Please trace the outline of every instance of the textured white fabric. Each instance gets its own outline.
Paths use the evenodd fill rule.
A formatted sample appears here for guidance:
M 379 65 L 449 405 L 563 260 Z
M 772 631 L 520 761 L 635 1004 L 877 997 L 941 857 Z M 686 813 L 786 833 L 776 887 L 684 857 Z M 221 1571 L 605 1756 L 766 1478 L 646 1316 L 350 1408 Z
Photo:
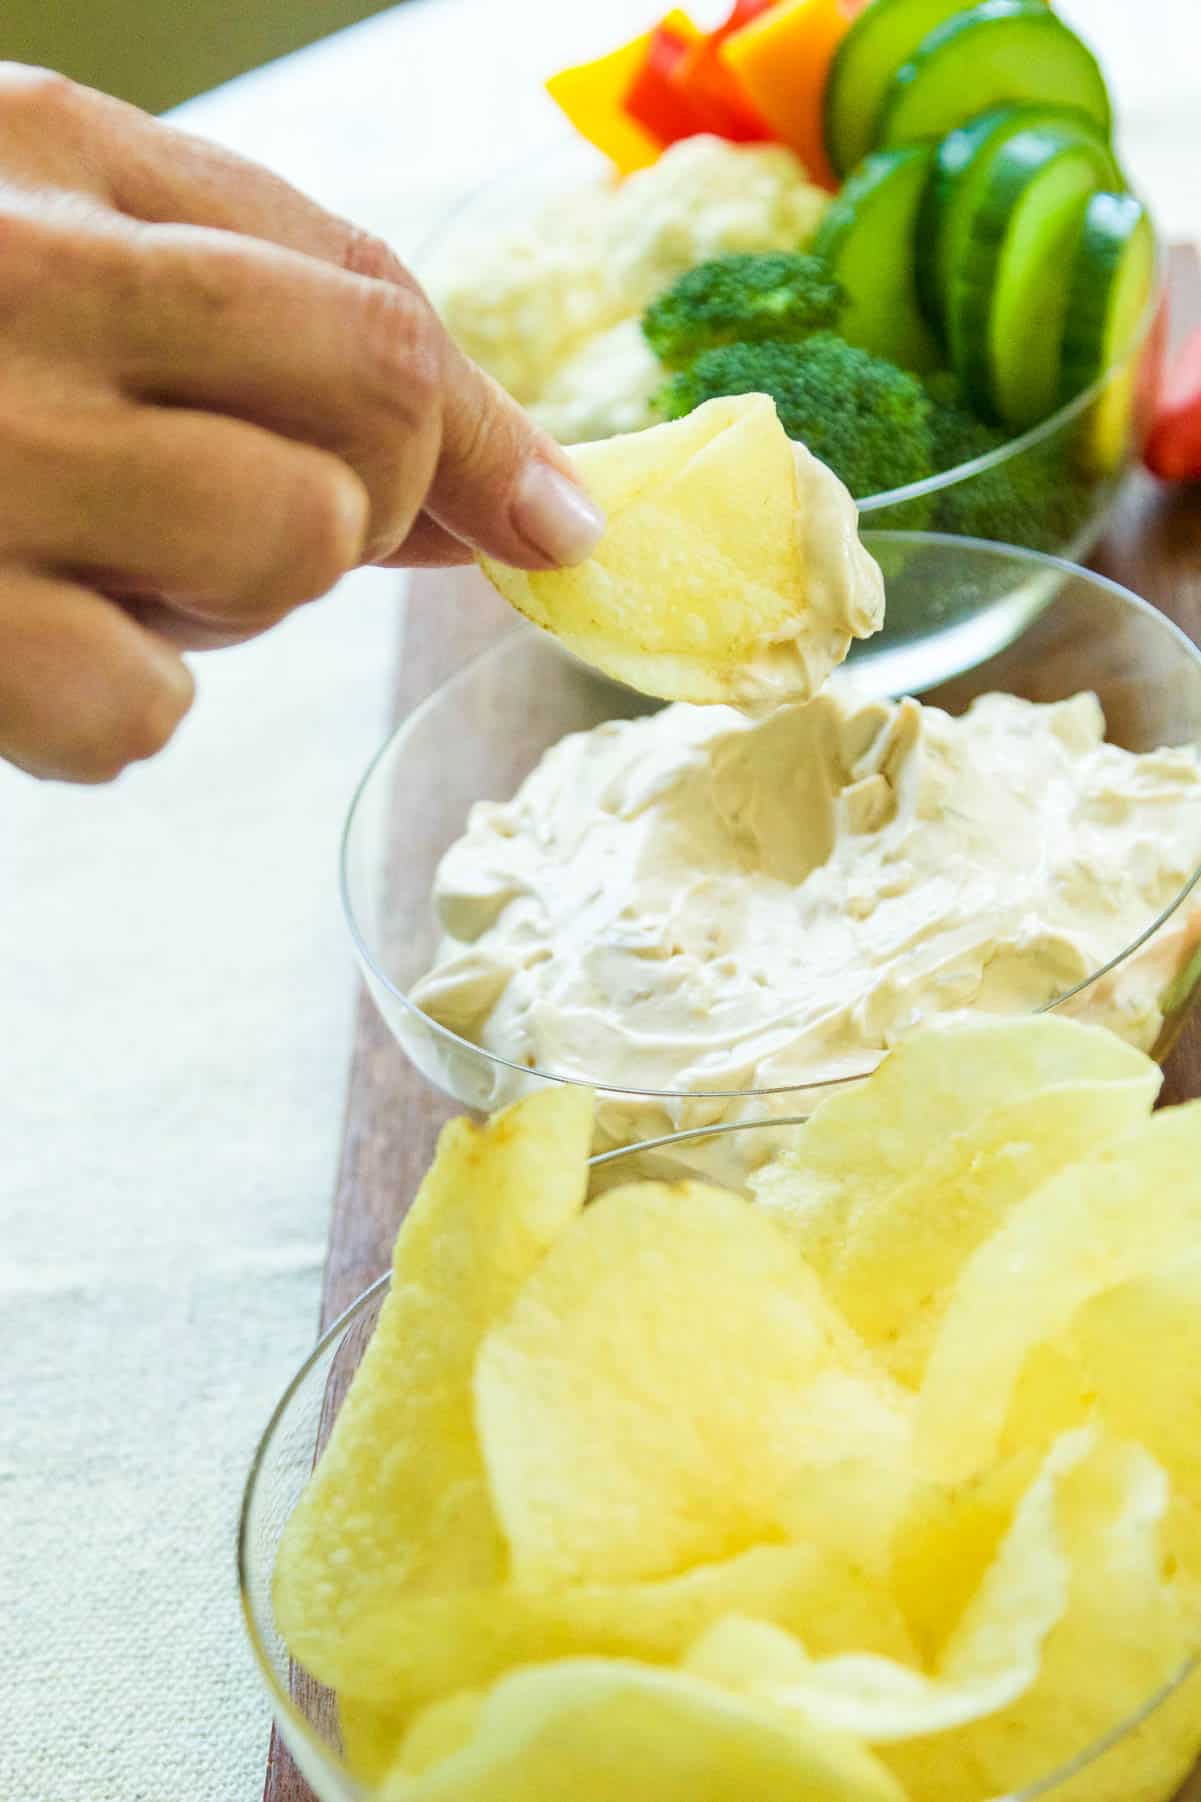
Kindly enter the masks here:
M 241 1635 L 233 1581 L 233 1529 L 240 1486 L 259 1426 L 312 1339 L 345 1080 L 354 974 L 334 895 L 335 840 L 354 779 L 382 731 L 398 607 L 395 579 L 366 575 L 257 644 L 201 661 L 198 708 L 166 755 L 103 792 L 41 787 L 0 769 L 0 1802 L 258 1802 L 268 1717 Z M 403 8 L 183 109 L 185 122 L 271 164 L 326 202 L 411 248 L 456 195 L 557 129 L 536 77 L 573 56 L 600 50 L 663 10 L 664 0 L 411 0 Z M 1128 152 L 1173 233 L 1197 232 L 1196 0 L 1065 0 L 1064 9 L 1103 49 L 1124 108 Z

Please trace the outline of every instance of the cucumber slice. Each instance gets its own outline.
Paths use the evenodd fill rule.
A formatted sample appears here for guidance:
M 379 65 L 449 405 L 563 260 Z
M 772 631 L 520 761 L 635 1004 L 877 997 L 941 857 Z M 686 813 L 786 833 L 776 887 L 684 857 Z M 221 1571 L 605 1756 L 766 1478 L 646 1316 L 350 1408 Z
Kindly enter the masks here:
M 1058 399 L 1066 403 L 1108 371 L 1113 372 L 1089 414 L 1085 443 L 1090 466 L 1106 474 L 1120 466 L 1128 450 L 1138 359 L 1130 356 L 1154 293 L 1156 280 L 1156 243 L 1151 218 L 1142 203 L 1132 194 L 1099 192 L 1087 202 L 1069 274 Z
M 871 155 L 860 165 L 827 210 L 811 246 L 812 252 L 825 259 L 848 293 L 848 304 L 837 329 L 848 341 L 913 371 L 924 372 L 942 363 L 940 348 L 922 316 L 914 280 L 914 234 L 933 156 L 930 146 L 908 146 Z
M 824 130 L 827 152 L 837 174 L 847 175 L 876 143 L 874 129 L 892 77 L 936 27 L 973 6 L 977 0 L 874 0 L 855 17 L 835 52 L 826 83 L 824 103 Z
M 953 270 L 962 262 L 975 211 L 986 188 L 998 155 L 1017 134 L 1040 126 L 1057 132 L 1065 145 L 1085 139 L 1104 150 L 1105 140 L 1097 125 L 1084 114 L 1030 104 L 993 109 L 948 133 L 937 147 L 917 227 L 917 277 L 919 297 L 929 322 L 937 329 L 945 329 L 945 298 Z M 1111 156 L 1112 174 L 1107 185 L 1117 188 L 1126 186 L 1119 167 Z
M 1092 118 L 1107 136 L 1113 119 L 1108 94 L 1097 60 L 1078 37 L 1039 0 L 984 0 L 983 4 L 948 20 L 925 38 L 909 62 L 892 77 L 879 118 L 878 143 L 885 147 L 943 135 L 984 111 L 1005 102 L 1035 102 L 1078 110 Z
M 951 271 L 945 305 L 952 362 L 976 408 L 1019 429 L 1034 423 L 1054 409 L 1058 395 L 1063 323 L 1067 308 L 1069 263 L 1085 205 L 1095 191 L 1109 184 L 1112 160 L 1105 146 L 1086 139 L 1067 142 L 1056 128 L 1031 128 L 1012 137 L 997 154 L 973 213 L 964 253 Z

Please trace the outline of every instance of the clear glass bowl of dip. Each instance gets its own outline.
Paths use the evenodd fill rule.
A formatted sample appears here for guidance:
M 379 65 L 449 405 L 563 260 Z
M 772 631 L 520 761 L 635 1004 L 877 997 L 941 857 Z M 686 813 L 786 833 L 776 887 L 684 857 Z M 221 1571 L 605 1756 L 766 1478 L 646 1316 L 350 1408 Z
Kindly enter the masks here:
M 848 1079 L 845 1066 L 800 1087 L 641 1090 L 627 1087 L 612 1068 L 539 1069 L 508 1062 L 431 1018 L 410 997 L 414 985 L 433 965 L 440 932 L 431 899 L 439 859 L 461 835 L 476 801 L 509 799 L 548 748 L 565 735 L 657 706 L 563 655 L 553 640 L 520 624 L 453 677 L 400 724 L 365 774 L 350 810 L 342 848 L 341 879 L 346 916 L 367 983 L 392 1033 L 425 1078 L 469 1108 L 488 1112 L 544 1084 L 574 1079 L 598 1090 L 599 1150 L 718 1122 L 808 1113 L 833 1082 Z M 906 582 L 927 587 L 940 639 L 933 656 L 920 631 L 899 639 L 889 660 L 856 672 L 856 679 L 891 668 L 895 692 L 912 691 L 914 671 L 946 654 L 946 669 L 972 668 L 922 695 L 957 715 L 982 693 L 998 690 L 1038 701 L 1056 701 L 1090 689 L 1101 699 L 1110 738 L 1131 751 L 1201 745 L 1201 653 L 1163 614 L 1103 577 L 1029 551 L 931 535 L 868 534 L 868 543 L 892 571 L 891 589 Z M 1119 1026 L 1132 974 L 1145 995 L 1148 983 L 1160 1016 L 1143 1032 L 1142 1047 L 1161 1058 L 1170 1050 L 1201 976 L 1201 896 L 1194 871 L 1168 905 L 1070 991 L 1041 995 L 1038 1004 Z
M 344 1762 L 334 1692 L 318 1683 L 292 1661 L 276 1627 L 271 1600 L 273 1574 L 284 1526 L 299 1498 L 373 1332 L 391 1281 L 386 1274 L 371 1286 L 327 1332 L 286 1389 L 259 1442 L 243 1494 L 237 1546 L 238 1580 L 247 1635 L 283 1741 L 320 1802 L 366 1802 L 373 1792 L 353 1775 Z M 1201 1716 L 1201 1669 L 1195 1659 L 1158 1690 L 1116 1719 L 1102 1737 L 1079 1747 L 1071 1760 L 1048 1771 L 1031 1771 L 1022 1786 L 997 1802 L 1036 1802 L 1037 1798 L 1078 1802 L 1136 1792 L 1142 1802 L 1161 1802 L 1154 1793 L 1130 1784 L 1131 1768 L 1126 1762 L 1139 1748 L 1160 1746 L 1166 1733 L 1187 1739 Z M 690 1172 L 695 1144 L 687 1136 L 593 1158 L 593 1193 L 635 1177 L 672 1180 Z M 718 1137 L 762 1140 L 768 1150 L 788 1123 L 718 1129 Z M 763 1160 L 757 1151 L 731 1160 L 745 1167 Z
M 1098 539 L 1120 483 L 1141 454 L 1163 363 L 1166 332 L 1162 271 L 1125 354 L 1085 390 L 1035 426 L 984 455 L 907 486 L 861 498 L 858 503 L 865 529 L 929 531 L 1002 541 L 1073 559 L 1083 558 Z M 572 194 L 614 180 L 609 162 L 583 140 L 558 140 L 487 182 L 463 200 L 417 252 L 418 272 L 436 288 L 441 272 L 480 245 L 523 226 L 543 211 L 570 204 Z M 890 619 L 875 640 L 854 648 L 850 657 L 857 669 L 891 652 L 898 633 L 921 623 L 927 654 L 938 640 L 937 618 L 920 619 L 920 603 L 915 600 L 904 616 Z M 918 678 L 925 685 L 940 679 L 947 659 L 944 651 L 937 666 L 932 660 Z M 1023 495 L 1039 496 L 1037 513 L 1023 504 Z

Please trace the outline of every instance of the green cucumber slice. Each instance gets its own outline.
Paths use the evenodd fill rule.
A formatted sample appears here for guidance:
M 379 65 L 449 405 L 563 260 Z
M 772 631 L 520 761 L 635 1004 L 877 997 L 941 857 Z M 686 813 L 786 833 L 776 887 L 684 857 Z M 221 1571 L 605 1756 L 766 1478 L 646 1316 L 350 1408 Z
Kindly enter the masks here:
M 908 146 L 871 155 L 859 166 L 827 210 L 810 249 L 826 260 L 846 290 L 849 301 L 839 321 L 838 332 L 851 343 L 913 371 L 924 372 L 943 362 L 940 347 L 922 317 L 915 285 L 914 234 L 934 152 L 927 146 Z
M 1138 360 L 1131 355 L 1155 291 L 1157 258 L 1154 228 L 1146 208 L 1132 193 L 1095 193 L 1086 205 L 1070 269 L 1061 361 L 1059 399 L 1066 403 L 1108 371 L 1113 372 L 1089 414 L 1086 437 L 1089 465 L 1107 474 L 1121 465 L 1128 447 Z
M 957 126 L 1004 102 L 1036 102 L 1083 111 L 1108 135 L 1112 121 L 1110 101 L 1099 64 L 1084 43 L 1039 0 L 984 0 L 983 4 L 950 19 L 930 33 L 890 82 L 879 117 L 877 141 L 883 147 L 943 136 Z
M 1041 126 L 1057 132 L 1065 145 L 1085 139 L 1105 150 L 1105 137 L 1087 115 L 1031 104 L 994 108 L 948 133 L 937 147 L 916 230 L 918 294 L 929 322 L 937 329 L 945 329 L 945 299 L 952 270 L 961 263 L 975 210 L 988 183 L 998 154 L 1018 133 Z M 1111 156 L 1112 174 L 1108 184 L 1117 189 L 1126 186 L 1117 162 Z
M 1112 160 L 1106 148 L 1086 138 L 1066 143 L 1056 128 L 1033 128 L 1013 136 L 994 159 L 987 183 L 975 206 L 964 252 L 951 271 L 945 302 L 951 359 L 976 409 L 1021 429 L 1051 412 L 1057 403 L 1063 326 L 1068 300 L 1068 268 L 1086 202 L 1096 190 L 1109 184 Z
M 847 175 L 876 143 L 875 126 L 893 74 L 910 59 L 929 33 L 952 17 L 968 10 L 977 0 L 873 0 L 854 19 L 835 52 L 827 80 L 824 101 L 824 133 L 828 155 L 837 174 Z

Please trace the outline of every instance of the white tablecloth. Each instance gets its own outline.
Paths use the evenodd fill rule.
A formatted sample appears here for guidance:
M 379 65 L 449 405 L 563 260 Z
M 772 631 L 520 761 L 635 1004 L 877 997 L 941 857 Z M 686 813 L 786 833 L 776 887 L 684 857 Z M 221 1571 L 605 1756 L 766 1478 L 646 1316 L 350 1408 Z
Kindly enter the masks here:
M 312 1339 L 348 1056 L 354 975 L 335 900 L 335 841 L 354 779 L 382 733 L 399 610 L 396 578 L 370 573 L 253 646 L 202 660 L 196 710 L 166 755 L 101 792 L 41 786 L 0 768 L 0 1802 L 254 1802 L 260 1793 L 268 1714 L 241 1638 L 233 1581 L 233 1529 L 239 1490 L 258 1428 Z M 400 9 L 184 108 L 187 123 L 273 165 L 323 200 L 411 248 L 458 193 L 558 129 L 537 77 L 573 56 L 601 49 L 663 9 L 663 0 L 411 0 Z M 1201 43 L 1196 0 L 1078 0 L 1063 9 L 1100 45 L 1122 103 L 1128 156 L 1171 232 L 1198 234 L 1196 56 Z

